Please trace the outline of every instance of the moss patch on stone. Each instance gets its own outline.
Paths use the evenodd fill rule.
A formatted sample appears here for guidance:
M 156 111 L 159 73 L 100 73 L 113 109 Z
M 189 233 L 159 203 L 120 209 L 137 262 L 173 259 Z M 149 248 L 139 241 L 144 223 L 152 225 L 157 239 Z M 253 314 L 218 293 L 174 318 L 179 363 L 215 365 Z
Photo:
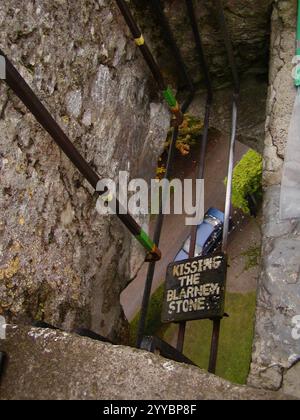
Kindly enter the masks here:
M 187 156 L 190 152 L 192 147 L 197 144 L 201 137 L 202 133 L 203 126 L 203 122 L 199 119 L 189 114 L 185 114 L 183 122 L 179 129 L 178 138 L 176 144 L 176 149 L 180 152 L 182 156 Z M 170 127 L 165 144 L 165 149 L 163 153 L 159 158 L 157 167 L 156 172 L 156 178 L 161 179 L 164 177 L 166 170 L 167 151 L 172 141 L 173 131 Z
M 245 214 L 250 214 L 249 203 L 248 205 L 247 196 L 253 195 L 258 201 L 262 195 L 262 171 L 263 167 L 262 156 L 253 150 L 249 150 L 243 157 L 239 163 L 235 166 L 233 174 L 232 191 L 232 203 L 235 208 L 240 208 Z M 225 183 L 227 183 L 227 179 L 225 179 Z
M 246 271 L 259 265 L 259 263 L 261 255 L 261 250 L 260 246 L 257 246 L 256 245 L 249 247 L 246 251 L 241 254 L 241 255 L 246 258 L 245 267 L 245 271 Z
M 178 138 L 176 143 L 176 147 L 182 155 L 186 155 L 190 153 L 190 148 L 198 142 L 202 133 L 203 126 L 203 122 L 199 119 L 195 117 L 188 114 L 184 114 L 184 120 L 181 126 L 180 126 Z M 170 130 L 168 134 L 167 144 L 168 146 L 171 142 L 173 131 L 174 130 Z

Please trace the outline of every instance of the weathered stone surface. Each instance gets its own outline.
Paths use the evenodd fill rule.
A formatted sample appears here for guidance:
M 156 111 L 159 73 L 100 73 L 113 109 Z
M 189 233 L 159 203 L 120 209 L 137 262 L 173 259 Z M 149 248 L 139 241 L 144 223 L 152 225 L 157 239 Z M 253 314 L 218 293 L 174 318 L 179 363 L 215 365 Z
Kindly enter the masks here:
M 269 77 L 270 81 L 267 106 L 266 135 L 264 155 L 265 164 L 264 179 L 266 185 L 272 185 L 281 183 L 282 169 L 282 159 L 284 155 L 285 144 L 288 134 L 289 125 L 295 98 L 295 92 L 292 74 L 293 66 L 292 62 L 295 51 L 295 32 L 296 10 L 296 1 L 291 2 L 286 1 L 276 1 L 274 5 L 274 10 L 272 18 L 272 26 L 270 68 L 270 72 Z
M 197 368 L 173 362 L 152 354 L 126 347 L 110 345 L 56 331 L 15 327 L 10 327 L 8 331 L 8 339 L 0 342 L 0 350 L 5 350 L 8 355 L 8 359 L 0 390 L 0 399 L 73 399 L 90 400 L 99 399 L 112 400 L 119 399 L 123 400 L 140 399 L 175 400 L 179 399 L 204 400 L 220 399 L 225 400 L 278 400 L 291 398 L 280 393 L 258 390 L 249 387 L 233 385 L 226 381 L 209 374 Z
M 1 83 L 0 92 L 0 311 L 9 319 L 30 320 L 37 317 L 68 329 L 75 325 L 90 327 L 104 335 L 118 336 L 124 325 L 118 297 L 144 256 L 141 250 L 135 251 L 135 243 L 116 218 L 98 217 L 89 186 L 14 95 Z M 128 30 L 113 1 L 26 1 L 17 0 L 0 2 L 0 46 L 19 70 L 84 156 L 102 177 L 116 177 L 119 170 L 128 170 L 132 176 L 151 176 L 163 144 L 169 124 L 169 112 L 152 90 L 152 80 L 141 57 L 128 34 Z M 131 251 L 135 256 L 135 263 L 131 265 Z
M 270 30 L 270 18 L 273 0 L 254 0 L 250 2 L 246 0 L 223 0 L 225 13 L 236 56 L 240 74 L 257 75 L 266 74 L 268 70 L 268 50 Z M 196 15 L 201 33 L 209 67 L 213 77 L 214 84 L 219 86 L 229 81 L 231 76 L 223 40 L 218 23 L 215 2 L 211 0 L 195 0 L 194 4 Z M 199 70 L 199 62 L 195 53 L 194 40 L 186 10 L 185 0 L 163 0 L 165 12 L 169 19 L 177 41 L 192 76 L 196 82 L 201 82 L 201 74 Z M 159 44 L 158 57 L 162 66 L 169 72 L 173 73 L 174 63 L 174 58 L 166 49 L 164 44 Z M 149 27 L 149 17 L 152 11 L 150 3 L 145 0 L 133 0 L 138 10 L 143 11 L 145 28 Z M 152 34 L 155 27 L 154 23 L 151 27 Z M 155 38 L 156 46 L 160 41 Z M 144 20 L 141 15 L 139 21 Z
M 249 381 L 251 385 L 272 389 L 279 389 L 285 381 L 285 377 L 289 378 L 288 370 L 300 359 L 300 340 L 293 339 L 293 328 L 294 330 L 293 318 L 300 314 L 299 264 L 300 257 L 299 222 L 293 221 L 279 221 L 279 208 L 280 186 L 272 186 L 267 189 L 264 206 L 263 239 L 263 257 L 261 278 L 259 284 L 258 302 L 256 318 L 256 331 L 254 345 L 253 359 Z M 300 396 L 300 385 L 295 395 Z M 296 383 L 293 388 L 296 389 Z
M 266 152 L 268 152 L 270 145 L 270 140 L 272 144 L 277 150 L 278 155 L 282 158 L 284 155 L 284 150 L 288 132 L 295 96 L 295 90 L 292 76 L 293 64 L 293 58 L 295 54 L 295 33 L 297 2 L 288 0 L 279 0 L 274 3 L 274 10 L 272 18 L 271 52 L 270 63 L 270 75 L 269 73 L 270 82 L 267 115 L 268 113 L 267 126 L 268 133 L 271 139 L 267 138 Z M 273 168 L 273 172 L 277 172 L 278 164 L 275 158 L 270 164 Z
M 272 21 L 272 32 L 270 74 L 270 84 L 269 88 L 265 146 L 264 153 L 265 162 L 264 175 L 265 188 L 263 234 L 263 268 L 259 284 L 253 357 L 249 381 L 251 385 L 272 389 L 278 389 L 282 387 L 293 395 L 300 396 L 300 383 L 296 373 L 298 369 L 296 364 L 300 359 L 300 342 L 293 333 L 294 326 L 293 317 L 300 315 L 300 291 L 299 287 L 300 253 L 300 225 L 298 220 L 279 220 L 279 208 L 281 173 L 284 151 L 295 95 L 292 76 L 292 60 L 295 48 L 296 1 L 288 1 L 282 0 L 275 3 Z
M 238 123 L 238 140 L 262 153 L 264 146 L 266 111 L 268 60 L 268 53 L 270 33 L 270 21 L 273 0 L 254 0 L 251 4 L 247 1 L 223 0 L 226 18 L 235 53 L 241 84 L 241 90 Z M 230 133 L 231 127 L 232 78 L 225 47 L 217 17 L 217 11 L 213 0 L 195 0 L 194 4 L 196 16 L 213 85 L 215 88 L 211 122 L 211 127 L 226 133 Z M 191 77 L 198 87 L 202 88 L 198 93 L 190 112 L 198 116 L 204 116 L 205 110 L 205 98 L 203 78 L 203 74 L 195 48 L 195 43 L 188 16 L 185 1 L 179 0 L 163 0 L 164 10 Z M 182 86 L 186 83 L 182 76 L 166 40 L 163 31 L 159 32 L 159 22 L 155 19 L 154 10 L 150 2 L 139 0 L 132 0 L 137 10 L 137 18 L 146 33 L 146 38 L 156 52 L 156 56 L 165 74 L 171 83 Z
M 242 81 L 241 86 L 241 92 L 238 113 L 238 119 L 237 140 L 262 153 L 264 147 L 266 110 L 267 84 L 263 81 L 259 81 L 252 77 Z M 232 87 L 215 91 L 213 101 L 210 122 L 210 129 L 215 129 L 225 134 L 229 137 L 231 130 L 232 104 Z M 190 113 L 204 120 L 206 96 L 198 92 L 189 110 Z
M 283 385 L 283 392 L 290 395 L 295 395 L 299 397 L 300 399 L 300 391 L 299 393 L 300 385 L 300 365 L 299 363 L 294 366 L 288 370 L 284 376 Z
M 90 327 L 101 334 L 120 338 L 125 327 L 118 296 L 143 260 L 141 251 L 114 218 L 104 219 L 97 215 L 89 187 L 11 92 L 0 83 L 0 311 L 10 320 L 28 321 L 37 317 L 67 329 L 76 326 Z M 154 93 L 152 78 L 132 42 L 131 37 L 113 1 L 28 1 L 14 0 L 0 3 L 0 45 L 37 93 L 80 150 L 101 176 L 115 177 L 120 169 L 128 169 L 132 175 L 149 177 L 161 148 L 168 124 L 168 112 Z M 253 80 L 266 74 L 270 5 L 275 4 L 272 22 L 270 85 L 268 97 L 264 180 L 266 188 L 264 231 L 263 269 L 259 289 L 255 343 L 249 384 L 274 390 L 281 388 L 294 395 L 299 395 L 299 374 L 300 341 L 292 338 L 292 317 L 299 314 L 299 222 L 279 222 L 278 208 L 282 161 L 294 96 L 291 74 L 294 51 L 296 0 L 270 0 L 223 0 L 240 72 L 243 76 L 242 99 L 239 117 L 239 140 L 261 151 L 265 82 Z M 11 358 L 1 391 L 3 398 L 115 398 L 277 398 L 277 394 L 234 386 L 191 367 L 181 366 L 135 350 L 105 345 L 55 332 L 16 329 L 4 345 Z M 211 0 L 196 0 L 195 5 L 215 86 L 227 89 L 217 91 L 211 126 L 228 132 L 230 120 L 230 94 L 230 73 Z M 166 11 L 195 81 L 203 88 L 183 0 L 165 0 Z M 169 80 L 176 82 L 174 62 L 159 38 L 149 14 L 145 13 L 140 21 L 148 33 L 154 33 L 150 41 Z M 137 1 L 137 6 L 144 8 L 148 1 Z M 203 104 L 203 97 L 193 105 Z

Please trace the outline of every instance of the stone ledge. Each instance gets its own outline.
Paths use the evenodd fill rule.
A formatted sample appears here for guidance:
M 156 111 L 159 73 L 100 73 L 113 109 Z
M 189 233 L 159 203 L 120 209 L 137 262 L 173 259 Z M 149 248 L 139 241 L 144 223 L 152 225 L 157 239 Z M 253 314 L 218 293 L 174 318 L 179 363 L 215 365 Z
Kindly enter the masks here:
M 229 400 L 284 400 L 290 398 L 281 393 L 266 391 L 244 386 L 237 386 L 215 376 L 209 374 L 197 368 L 173 362 L 146 352 L 123 346 L 114 346 L 58 331 L 25 327 L 8 326 L 7 331 L 7 339 L 0 342 L 0 350 L 8 353 L 8 358 L 1 384 L 0 393 L 0 400 L 25 399 L 66 399 L 95 400 L 118 399 L 133 400 L 146 399 L 169 400 L 183 399 L 198 400 L 212 400 L 216 399 Z

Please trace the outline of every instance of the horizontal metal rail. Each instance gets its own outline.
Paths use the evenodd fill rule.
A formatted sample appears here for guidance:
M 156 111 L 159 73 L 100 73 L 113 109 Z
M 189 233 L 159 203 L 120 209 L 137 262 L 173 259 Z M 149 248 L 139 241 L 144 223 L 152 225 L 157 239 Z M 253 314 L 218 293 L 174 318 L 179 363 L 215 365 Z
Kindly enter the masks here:
M 137 24 L 125 0 L 115 0 L 133 36 L 136 44 L 140 49 L 143 56 L 159 87 L 162 91 L 165 99 L 171 111 L 175 118 L 174 125 L 178 126 L 182 124 L 183 120 L 183 115 L 181 111 L 181 108 L 172 91 L 167 85 L 162 74 L 160 69 L 151 52 L 144 38 L 142 33 Z
M 5 81 L 33 115 L 40 124 L 49 134 L 83 176 L 95 190 L 100 179 L 98 175 L 92 168 L 79 152 L 39 99 L 20 74 L 1 50 L 0 53 L 5 59 L 6 69 L 6 76 Z M 121 221 L 140 243 L 148 253 L 146 259 L 148 261 L 159 260 L 162 254 L 156 245 L 138 224 L 130 214 L 121 214 L 121 203 L 116 199 L 116 204 L 117 216 Z M 108 192 L 107 191 L 98 192 L 100 196 Z
M 141 344 L 141 349 L 154 353 L 159 353 L 163 357 L 176 361 L 180 363 L 184 363 L 195 366 L 197 365 L 189 359 L 180 352 L 175 348 L 170 345 L 157 337 L 149 336 L 144 338 Z

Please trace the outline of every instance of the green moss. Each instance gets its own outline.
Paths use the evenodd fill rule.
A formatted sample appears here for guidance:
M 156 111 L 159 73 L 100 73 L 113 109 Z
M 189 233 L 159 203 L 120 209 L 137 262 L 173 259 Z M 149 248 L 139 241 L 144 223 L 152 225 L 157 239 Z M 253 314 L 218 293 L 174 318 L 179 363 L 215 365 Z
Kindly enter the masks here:
M 254 330 L 254 319 L 256 303 L 256 295 L 254 292 L 247 294 L 227 293 L 226 300 L 225 311 L 229 314 L 229 318 L 225 318 L 222 322 L 221 327 L 220 341 L 217 368 L 216 374 L 219 376 L 238 384 L 245 384 L 248 374 L 251 360 L 252 346 Z M 207 320 L 187 322 L 186 335 L 184 349 L 184 354 L 196 363 L 200 367 L 207 370 L 208 366 L 212 328 L 212 322 Z M 163 338 L 170 342 L 177 332 L 178 327 L 173 324 L 162 333 Z
M 45 306 L 44 302 L 40 302 L 38 306 L 37 311 L 34 318 L 37 321 L 42 321 L 44 320 Z
M 243 256 L 246 258 L 245 268 L 245 272 L 246 271 L 259 265 L 259 263 L 261 255 L 261 248 L 258 246 L 250 246 L 249 249 L 241 254 Z
M 247 214 L 251 213 L 249 207 L 247 200 L 247 195 L 253 195 L 258 201 L 261 197 L 262 193 L 262 170 L 263 168 L 261 155 L 253 150 L 249 150 L 244 156 L 239 163 L 235 166 L 233 175 L 232 192 L 232 202 L 233 206 L 240 209 Z M 226 178 L 225 183 L 228 182 Z

